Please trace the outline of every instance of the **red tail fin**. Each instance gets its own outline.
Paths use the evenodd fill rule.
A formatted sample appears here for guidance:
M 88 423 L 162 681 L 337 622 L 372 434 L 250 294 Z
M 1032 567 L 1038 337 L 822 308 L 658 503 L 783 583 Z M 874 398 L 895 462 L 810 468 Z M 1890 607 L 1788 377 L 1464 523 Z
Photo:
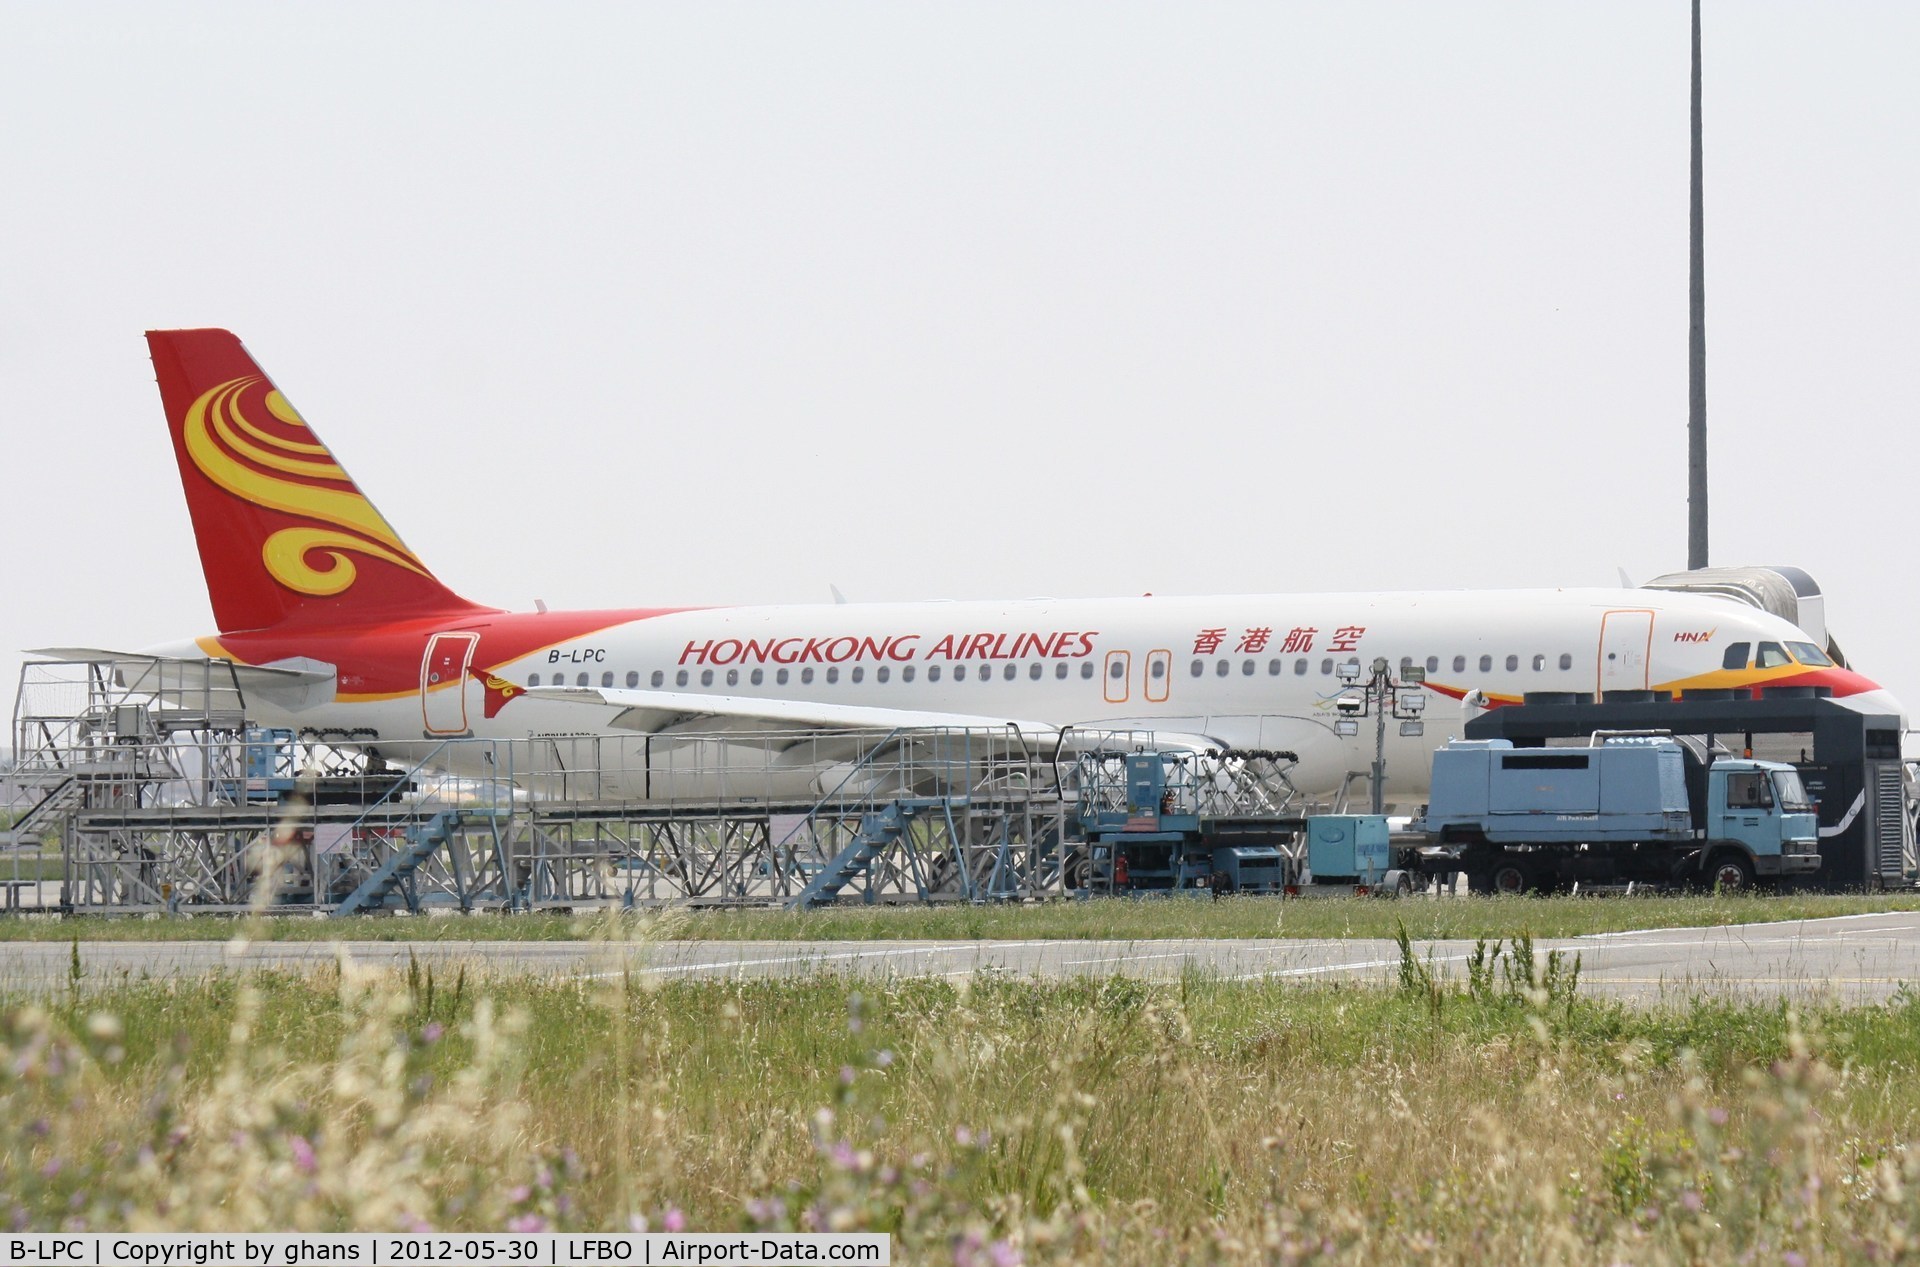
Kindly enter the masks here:
M 267 628 L 291 621 L 319 624 L 358 624 L 414 616 L 485 611 L 447 590 L 411 552 L 232 334 L 220 329 L 147 332 L 217 624 L 222 632 Z

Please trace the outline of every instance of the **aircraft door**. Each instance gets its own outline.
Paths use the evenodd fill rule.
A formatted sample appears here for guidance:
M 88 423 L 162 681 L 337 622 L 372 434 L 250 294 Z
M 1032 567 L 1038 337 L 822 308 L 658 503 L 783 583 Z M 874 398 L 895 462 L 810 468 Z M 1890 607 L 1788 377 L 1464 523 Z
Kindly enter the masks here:
M 1108 651 L 1105 658 L 1104 697 L 1107 703 L 1124 703 L 1130 698 L 1130 652 L 1123 650 Z
M 1654 614 L 1651 610 L 1623 610 L 1604 613 L 1601 630 L 1598 666 L 1599 691 L 1644 690 L 1649 688 L 1650 652 Z
M 1164 703 L 1169 699 L 1171 676 L 1171 652 L 1167 650 L 1154 650 L 1147 653 L 1143 681 L 1143 691 L 1147 702 Z
M 466 712 L 465 685 L 467 670 L 479 641 L 478 633 L 437 633 L 430 638 L 421 668 L 421 696 L 424 729 L 428 736 L 464 735 L 470 731 Z

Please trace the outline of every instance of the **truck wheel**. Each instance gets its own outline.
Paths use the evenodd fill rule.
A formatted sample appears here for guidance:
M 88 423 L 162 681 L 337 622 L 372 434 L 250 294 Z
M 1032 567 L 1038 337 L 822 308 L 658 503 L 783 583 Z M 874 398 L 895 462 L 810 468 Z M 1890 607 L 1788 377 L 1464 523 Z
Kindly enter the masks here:
M 1517 896 L 1532 892 L 1536 886 L 1529 870 L 1519 862 L 1504 861 L 1495 865 L 1490 876 L 1491 889 L 1497 895 Z
M 1396 869 L 1387 871 L 1373 890 L 1375 896 L 1390 898 L 1401 898 L 1410 896 L 1413 892 L 1413 879 L 1407 871 Z
M 1755 874 L 1752 864 L 1744 854 L 1733 850 L 1722 850 L 1713 855 L 1704 875 L 1705 883 L 1711 891 L 1722 893 L 1745 893 L 1754 890 Z

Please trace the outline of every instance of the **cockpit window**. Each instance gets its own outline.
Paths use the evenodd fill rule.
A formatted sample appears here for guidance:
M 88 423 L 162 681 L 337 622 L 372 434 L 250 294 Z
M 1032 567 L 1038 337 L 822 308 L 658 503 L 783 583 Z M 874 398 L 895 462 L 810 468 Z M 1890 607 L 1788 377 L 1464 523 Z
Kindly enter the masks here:
M 1795 660 L 1804 665 L 1812 667 L 1830 667 L 1834 662 L 1814 644 L 1807 642 L 1790 642 L 1785 644 Z
M 1730 670 L 1744 670 L 1748 665 L 1751 643 L 1747 642 L 1739 642 L 1731 645 L 1727 648 L 1723 660 L 1723 669 Z
M 1779 643 L 1765 642 L 1759 644 L 1756 659 L 1756 667 L 1763 669 L 1785 666 L 1791 662 L 1783 647 Z

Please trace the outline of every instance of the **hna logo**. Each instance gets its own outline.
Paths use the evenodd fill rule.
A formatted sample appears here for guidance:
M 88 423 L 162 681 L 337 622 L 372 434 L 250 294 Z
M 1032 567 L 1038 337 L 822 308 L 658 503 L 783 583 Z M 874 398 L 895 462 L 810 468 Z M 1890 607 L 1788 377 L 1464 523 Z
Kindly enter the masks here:
M 1673 640 L 1678 643 L 1709 643 L 1717 630 L 1709 630 L 1707 631 L 1684 631 L 1675 633 Z

